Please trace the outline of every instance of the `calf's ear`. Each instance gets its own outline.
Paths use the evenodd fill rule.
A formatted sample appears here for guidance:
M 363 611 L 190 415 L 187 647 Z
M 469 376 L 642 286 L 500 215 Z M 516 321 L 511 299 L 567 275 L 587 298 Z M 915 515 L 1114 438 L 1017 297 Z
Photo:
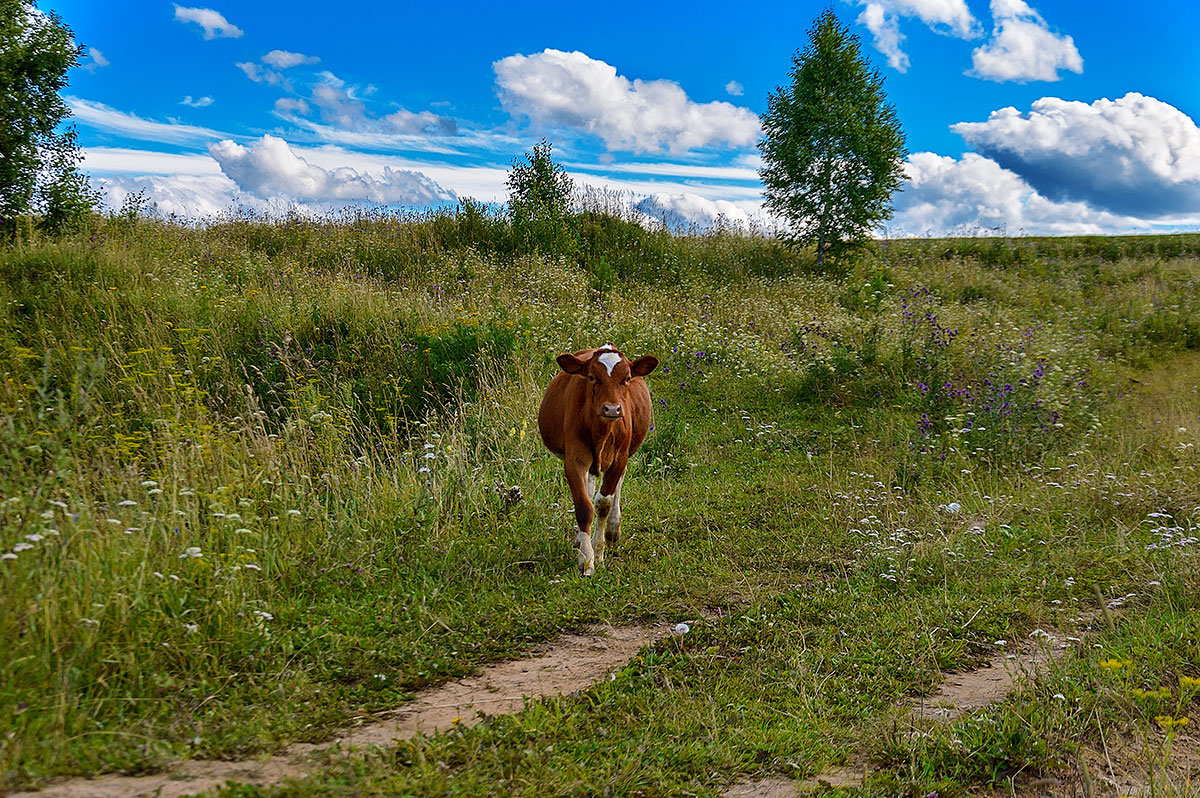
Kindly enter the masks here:
M 587 365 L 587 361 L 581 361 L 572 354 L 566 353 L 558 356 L 556 360 L 562 370 L 569 374 L 580 375 L 585 372 Z
M 658 358 L 648 355 L 640 358 L 631 364 L 631 371 L 634 376 L 643 377 L 649 374 L 655 370 L 659 364 Z

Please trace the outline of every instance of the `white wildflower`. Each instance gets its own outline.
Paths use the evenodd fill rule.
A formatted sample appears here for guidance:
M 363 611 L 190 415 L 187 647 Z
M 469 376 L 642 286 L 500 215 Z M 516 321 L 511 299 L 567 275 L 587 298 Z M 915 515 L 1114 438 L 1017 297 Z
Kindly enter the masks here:
M 187 548 L 183 554 L 179 555 L 179 559 L 200 558 L 203 556 L 201 549 L 195 546 Z

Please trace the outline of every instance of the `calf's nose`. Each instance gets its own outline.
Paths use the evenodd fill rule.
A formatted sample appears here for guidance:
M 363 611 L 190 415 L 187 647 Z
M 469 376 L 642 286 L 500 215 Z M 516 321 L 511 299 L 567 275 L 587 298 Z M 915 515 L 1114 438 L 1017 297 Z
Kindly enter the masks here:
M 618 418 L 621 416 L 622 406 L 621 404 L 616 404 L 604 403 L 602 416 L 603 415 L 610 418 Z

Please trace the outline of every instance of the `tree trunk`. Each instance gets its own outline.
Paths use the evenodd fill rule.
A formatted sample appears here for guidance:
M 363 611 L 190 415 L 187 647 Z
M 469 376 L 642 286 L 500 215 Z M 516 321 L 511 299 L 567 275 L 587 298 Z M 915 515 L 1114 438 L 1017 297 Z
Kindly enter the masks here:
M 825 234 L 823 231 L 819 234 L 817 250 L 817 265 L 818 271 L 823 271 L 824 265 L 824 254 L 826 246 L 826 239 Z

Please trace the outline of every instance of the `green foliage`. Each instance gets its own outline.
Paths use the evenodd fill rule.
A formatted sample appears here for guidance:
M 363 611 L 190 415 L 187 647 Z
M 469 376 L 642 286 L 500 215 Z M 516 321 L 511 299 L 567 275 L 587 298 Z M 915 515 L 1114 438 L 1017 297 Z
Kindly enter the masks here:
M 827 248 L 834 256 L 865 240 L 878 223 L 892 216 L 891 196 L 902 182 L 905 140 L 893 107 L 886 103 L 882 77 L 870 68 L 860 51 L 859 40 L 837 20 L 832 8 L 827 8 L 810 29 L 808 46 L 794 56 L 790 84 L 778 88 L 768 96 L 768 109 L 763 118 L 764 137 L 759 145 L 765 163 L 760 175 L 764 183 L 767 207 L 789 223 L 795 242 L 816 244 L 818 268 L 823 268 Z
M 67 72 L 77 61 L 83 49 L 75 45 L 72 33 L 56 13 L 43 14 L 31 0 L 0 0 L 0 97 L 4 98 L 0 105 L 0 229 L 11 237 L 21 216 L 35 213 L 51 232 L 58 232 L 90 215 L 98 199 L 76 167 L 80 158 L 73 130 L 58 130 L 71 113 L 59 93 L 67 84 Z
M 552 145 L 544 139 L 521 158 L 514 159 L 506 184 L 509 189 L 509 208 L 519 247 L 525 251 L 538 251 L 570 257 L 574 256 L 577 245 L 574 233 L 568 220 L 570 214 L 573 183 L 562 167 L 554 162 L 551 153 Z

